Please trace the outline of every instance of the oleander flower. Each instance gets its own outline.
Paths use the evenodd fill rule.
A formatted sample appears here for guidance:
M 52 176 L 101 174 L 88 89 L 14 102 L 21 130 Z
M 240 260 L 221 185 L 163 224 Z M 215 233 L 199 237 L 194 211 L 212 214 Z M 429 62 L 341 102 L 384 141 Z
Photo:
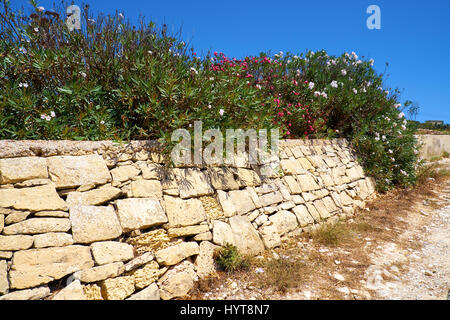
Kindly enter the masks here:
M 333 80 L 330 85 L 332 86 L 330 87 L 337 88 L 338 86 L 338 84 L 336 80 Z
M 56 117 L 56 115 L 54 111 L 52 111 L 51 110 L 50 115 L 52 118 Z
M 347 75 L 347 72 L 344 68 L 343 70 L 342 68 L 341 73 L 343 76 Z
M 309 82 L 308 87 L 310 88 L 308 89 L 313 89 L 315 85 L 315 83 L 313 82 Z
M 356 88 L 353 88 L 352 90 L 354 93 L 355 94 L 359 93 L 358 92 Z
M 37 7 L 38 11 L 42 12 L 46 9 L 42 6 L 38 6 L 40 7 Z
M 193 67 L 190 68 L 191 73 L 198 75 L 198 71 Z
M 222 109 L 221 110 L 220 108 L 219 113 L 222 117 L 225 111 Z

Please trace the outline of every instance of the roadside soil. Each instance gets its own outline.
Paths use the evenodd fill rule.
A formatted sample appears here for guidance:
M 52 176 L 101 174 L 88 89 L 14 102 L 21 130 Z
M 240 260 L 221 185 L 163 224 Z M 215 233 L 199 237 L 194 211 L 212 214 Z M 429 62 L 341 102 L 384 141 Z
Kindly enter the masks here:
M 448 173 L 450 166 L 450 159 L 446 158 L 437 164 L 443 174 L 435 173 L 427 176 L 414 188 L 397 190 L 378 196 L 367 203 L 365 210 L 360 210 L 350 219 L 339 223 L 333 227 L 322 228 L 318 233 L 311 235 L 302 235 L 284 242 L 280 247 L 253 258 L 246 269 L 231 273 L 219 272 L 208 279 L 200 280 L 187 299 L 239 299 L 276 300 L 343 299 L 347 300 L 388 299 L 402 300 L 411 299 L 447 299 L 450 287 L 450 177 Z

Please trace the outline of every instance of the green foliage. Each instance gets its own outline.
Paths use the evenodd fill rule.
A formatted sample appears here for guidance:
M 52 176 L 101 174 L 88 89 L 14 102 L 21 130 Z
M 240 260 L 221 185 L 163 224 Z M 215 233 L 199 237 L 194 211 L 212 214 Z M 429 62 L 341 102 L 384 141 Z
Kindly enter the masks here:
M 219 267 L 223 270 L 227 272 L 233 272 L 237 270 L 242 269 L 248 268 L 249 264 L 248 260 L 240 254 L 236 246 L 230 244 L 226 244 L 225 246 L 219 249 L 215 253 L 215 260 Z
M 158 139 L 170 146 L 172 131 L 182 128 L 192 131 L 195 119 L 203 121 L 203 130 L 218 128 L 223 131 L 229 128 L 256 129 L 280 128 L 284 138 L 330 138 L 345 137 L 351 142 L 368 174 L 376 177 L 378 190 L 386 190 L 395 185 L 408 186 L 416 181 L 415 168 L 417 157 L 414 123 L 406 121 L 400 109 L 398 89 L 387 91 L 383 86 L 384 74 L 377 74 L 372 67 L 373 61 L 360 60 L 355 53 L 330 56 L 324 50 L 297 55 L 280 53 L 273 55 L 262 53 L 258 56 L 241 59 L 229 59 L 222 53 L 208 53 L 202 59 L 197 57 L 194 49 L 179 39 L 179 35 L 169 35 L 166 30 L 141 20 L 135 27 L 120 14 L 91 16 L 88 5 L 82 9 L 82 30 L 70 32 L 65 24 L 65 1 L 57 12 L 41 10 L 34 2 L 31 14 L 12 11 L 7 0 L 0 0 L 0 139 L 77 139 L 81 140 L 124 139 Z M 417 105 L 410 105 L 409 112 L 417 112 Z

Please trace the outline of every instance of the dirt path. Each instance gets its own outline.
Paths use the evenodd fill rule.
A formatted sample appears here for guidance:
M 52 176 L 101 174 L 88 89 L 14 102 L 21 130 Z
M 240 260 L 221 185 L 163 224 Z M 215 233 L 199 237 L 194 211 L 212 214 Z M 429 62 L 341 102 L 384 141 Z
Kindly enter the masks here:
M 249 269 L 231 274 L 220 273 L 215 277 L 202 281 L 192 294 L 190 299 L 401 299 L 446 299 L 450 288 L 450 177 L 446 175 L 427 179 L 417 188 L 409 190 L 399 190 L 382 196 L 368 203 L 368 208 L 351 219 L 332 228 L 325 229 L 315 236 L 302 236 L 283 243 L 281 247 L 254 258 Z M 442 167 L 450 168 L 450 160 L 445 160 Z

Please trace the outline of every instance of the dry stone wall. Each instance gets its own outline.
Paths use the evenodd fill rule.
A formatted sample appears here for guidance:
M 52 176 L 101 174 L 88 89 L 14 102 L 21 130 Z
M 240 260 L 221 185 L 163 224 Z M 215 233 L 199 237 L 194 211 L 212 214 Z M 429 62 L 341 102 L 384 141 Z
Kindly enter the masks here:
M 364 201 L 374 193 L 374 182 L 366 176 L 345 140 L 288 140 L 281 142 L 279 157 L 271 157 L 259 164 L 250 166 L 242 155 L 238 156 L 233 166 L 211 167 L 167 168 L 163 166 L 163 158 L 152 143 L 137 140 L 123 146 L 110 142 L 38 141 L 0 141 L 0 299 L 169 299 L 185 296 L 199 278 L 207 277 L 216 271 L 213 259 L 214 249 L 229 243 L 234 244 L 243 254 L 258 255 L 264 250 L 279 246 L 284 238 L 313 230 L 326 221 L 335 221 L 353 214 L 355 209 L 364 207 Z

